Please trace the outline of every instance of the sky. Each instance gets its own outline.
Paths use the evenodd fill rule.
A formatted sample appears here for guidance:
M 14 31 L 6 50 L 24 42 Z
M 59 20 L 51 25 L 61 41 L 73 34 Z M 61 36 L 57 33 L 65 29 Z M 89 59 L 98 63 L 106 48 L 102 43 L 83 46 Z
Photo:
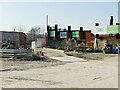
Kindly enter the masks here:
M 49 23 L 47 23 L 51 26 L 55 26 L 53 25 L 58 24 L 58 27 L 61 28 L 67 28 L 68 25 L 71 25 L 72 29 L 79 29 L 79 27 L 83 27 L 86 30 L 92 30 L 93 34 L 95 31 L 95 24 L 96 22 L 100 23 L 100 27 L 105 27 L 109 24 L 110 16 L 113 16 L 114 18 L 114 25 L 117 21 L 118 23 L 118 3 L 116 2 L 1 2 L 0 5 L 0 31 L 7 30 L 13 30 L 13 28 L 18 29 L 21 27 L 22 27 L 24 32 L 26 32 L 30 31 L 31 27 L 39 27 L 44 28 L 46 24 L 46 15 L 48 15 L 49 19 Z

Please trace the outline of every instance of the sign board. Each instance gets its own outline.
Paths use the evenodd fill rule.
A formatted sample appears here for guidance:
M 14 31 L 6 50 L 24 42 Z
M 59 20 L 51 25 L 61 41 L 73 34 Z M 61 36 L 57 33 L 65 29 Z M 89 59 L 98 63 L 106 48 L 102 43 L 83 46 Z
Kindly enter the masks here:
M 115 34 L 120 33 L 120 25 L 108 25 L 107 28 L 107 33 L 110 34 Z
M 55 37 L 55 31 L 50 31 L 50 37 Z
M 72 37 L 79 37 L 79 31 L 73 31 L 72 33 Z
M 67 38 L 67 32 L 60 32 L 60 38 Z
M 94 34 L 107 34 L 107 32 L 106 27 L 104 27 L 96 26 L 94 32 Z

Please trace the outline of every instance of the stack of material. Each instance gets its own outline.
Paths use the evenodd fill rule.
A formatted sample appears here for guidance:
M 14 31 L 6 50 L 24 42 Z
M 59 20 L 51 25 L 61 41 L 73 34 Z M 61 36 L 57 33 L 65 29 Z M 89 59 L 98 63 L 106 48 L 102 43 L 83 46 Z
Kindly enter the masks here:
M 0 49 L 0 55 L 1 53 L 0 57 L 5 58 L 26 58 L 32 55 L 32 50 L 30 49 L 25 49 L 27 50 L 23 49 Z

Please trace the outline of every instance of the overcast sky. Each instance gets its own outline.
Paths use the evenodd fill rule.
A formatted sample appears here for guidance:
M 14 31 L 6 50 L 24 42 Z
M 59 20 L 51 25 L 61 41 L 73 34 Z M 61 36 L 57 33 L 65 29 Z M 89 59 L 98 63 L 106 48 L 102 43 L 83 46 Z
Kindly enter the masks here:
M 0 3 L 0 30 L 9 30 L 14 28 L 18 29 L 19 27 L 23 27 L 25 30 L 25 32 L 29 31 L 31 27 L 39 26 L 41 27 L 45 27 L 46 23 L 46 15 L 50 16 L 49 17 L 49 25 L 53 26 L 55 24 L 59 24 L 57 25 L 61 28 L 67 28 L 68 24 L 72 26 L 72 29 L 79 29 L 80 26 L 83 26 L 85 30 L 86 29 L 91 29 L 94 33 L 95 29 L 95 25 L 94 27 L 95 22 L 99 22 L 101 27 L 104 27 L 109 24 L 109 20 L 111 15 L 114 16 L 114 25 L 117 21 L 118 23 L 118 3 L 116 2 L 3 2 L 5 3 Z

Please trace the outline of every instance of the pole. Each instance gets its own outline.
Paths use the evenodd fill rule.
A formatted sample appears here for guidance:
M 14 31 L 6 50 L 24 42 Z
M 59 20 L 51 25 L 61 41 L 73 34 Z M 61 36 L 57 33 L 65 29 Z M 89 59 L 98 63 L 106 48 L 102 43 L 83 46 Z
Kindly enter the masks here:
M 46 25 L 48 25 L 48 14 L 46 17 Z
M 45 47 L 47 48 L 48 47 L 48 43 L 49 35 L 48 36 L 49 32 L 48 19 L 48 15 L 46 16 L 46 20 L 45 33 L 45 43 L 46 43 Z

